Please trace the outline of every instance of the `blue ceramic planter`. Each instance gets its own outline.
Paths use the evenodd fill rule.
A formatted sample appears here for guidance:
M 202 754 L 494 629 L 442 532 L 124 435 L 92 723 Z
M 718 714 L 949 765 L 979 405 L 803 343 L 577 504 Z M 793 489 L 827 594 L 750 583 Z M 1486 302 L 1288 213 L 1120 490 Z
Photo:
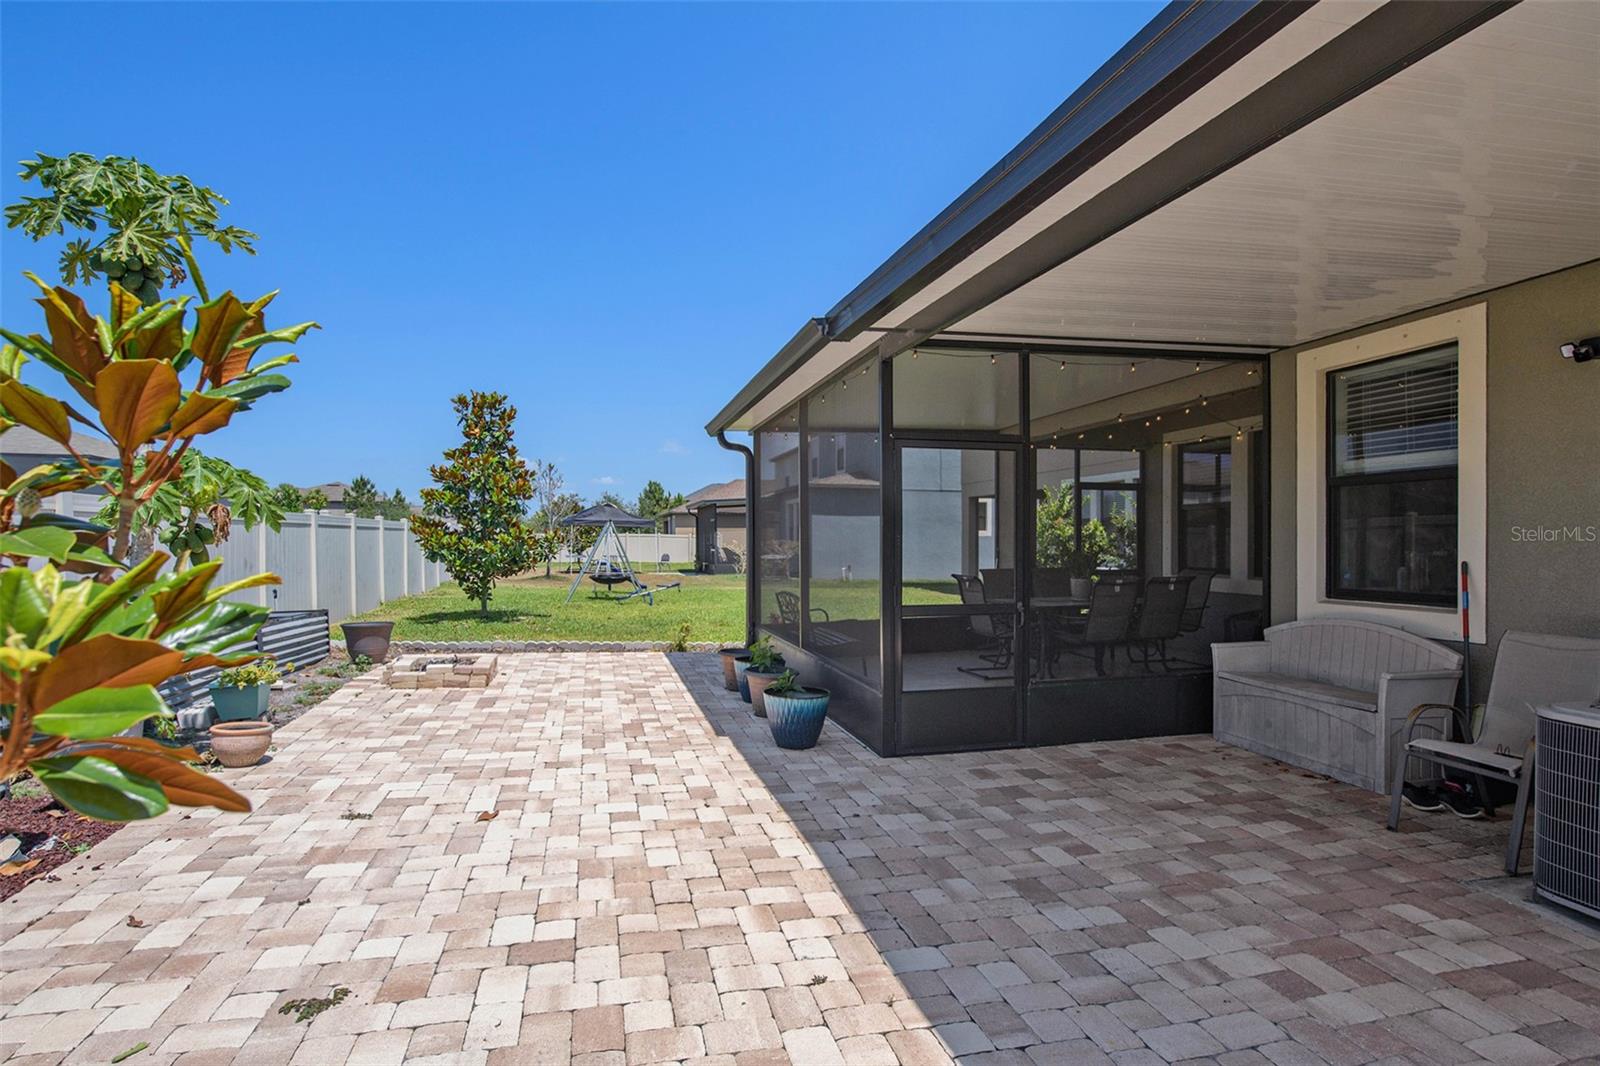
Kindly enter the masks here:
M 734 667 L 738 691 L 742 700 L 749 704 L 752 700 L 746 676 L 750 663 L 748 655 L 734 657 Z
M 824 689 L 801 687 L 782 695 L 769 692 L 764 695 L 769 723 L 775 741 L 779 747 L 790 749 L 807 749 L 816 746 L 825 721 L 830 692 Z
M 261 685 L 242 687 L 212 685 L 209 690 L 218 721 L 238 721 L 261 718 L 268 710 L 271 685 Z

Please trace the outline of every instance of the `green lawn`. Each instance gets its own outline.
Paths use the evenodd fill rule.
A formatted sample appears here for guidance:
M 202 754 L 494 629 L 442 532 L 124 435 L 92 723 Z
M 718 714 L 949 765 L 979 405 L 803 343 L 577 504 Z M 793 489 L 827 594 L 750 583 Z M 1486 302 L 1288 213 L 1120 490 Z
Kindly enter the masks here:
M 622 603 L 592 597 L 594 585 L 586 578 L 570 604 L 562 605 L 572 578 L 568 576 L 517 578 L 498 583 L 486 617 L 479 614 L 476 602 L 469 601 L 452 582 L 422 594 L 393 600 L 353 620 L 394 620 L 394 639 L 429 640 L 511 640 L 674 641 L 683 622 L 690 624 L 689 641 L 742 642 L 744 630 L 744 578 L 740 575 L 653 574 L 640 571 L 641 581 L 653 587 L 678 579 L 683 587 L 656 593 L 654 607 L 641 598 Z
M 641 581 L 653 587 L 676 580 L 683 586 L 656 594 L 654 607 L 639 599 L 620 602 L 592 596 L 593 584 L 586 578 L 570 604 L 563 604 L 572 577 L 559 574 L 512 579 L 498 583 L 486 618 L 451 582 L 423 594 L 393 600 L 353 620 L 394 620 L 396 639 L 447 641 L 496 640 L 674 641 L 683 622 L 690 624 L 689 640 L 724 643 L 741 642 L 744 631 L 744 577 L 739 575 L 640 572 Z M 876 618 L 879 612 L 879 584 L 875 581 L 814 581 L 812 606 L 824 608 L 833 621 Z M 937 583 L 907 585 L 907 603 L 959 603 L 954 591 Z M 798 592 L 798 582 L 785 582 L 780 586 Z

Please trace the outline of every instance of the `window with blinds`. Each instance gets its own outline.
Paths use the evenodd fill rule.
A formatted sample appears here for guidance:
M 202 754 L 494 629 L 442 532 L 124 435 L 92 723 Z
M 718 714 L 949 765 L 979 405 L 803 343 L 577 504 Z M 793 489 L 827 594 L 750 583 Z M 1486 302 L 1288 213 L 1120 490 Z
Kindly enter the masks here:
M 1332 384 L 1335 476 L 1341 476 L 1455 466 L 1457 453 L 1458 359 L 1454 345 L 1334 372 Z
M 1327 563 L 1327 595 L 1336 598 L 1441 606 L 1451 604 L 1457 568 L 1458 357 L 1452 345 L 1331 372 L 1329 386 L 1329 427 Z

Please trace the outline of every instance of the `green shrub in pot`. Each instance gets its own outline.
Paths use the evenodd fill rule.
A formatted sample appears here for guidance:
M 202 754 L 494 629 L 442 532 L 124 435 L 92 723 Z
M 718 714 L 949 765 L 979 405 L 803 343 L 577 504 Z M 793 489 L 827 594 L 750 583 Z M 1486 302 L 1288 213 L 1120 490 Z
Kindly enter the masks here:
M 762 694 L 767 686 L 785 672 L 785 661 L 773 646 L 770 637 L 762 637 L 751 646 L 749 653 L 749 664 L 744 675 L 744 681 L 749 691 L 753 715 L 764 718 L 767 714 Z
M 263 717 L 268 711 L 271 687 L 283 676 L 277 664 L 273 659 L 263 659 L 256 662 L 222 670 L 209 689 L 218 719 L 222 721 L 238 721 Z M 292 671 L 293 663 L 285 663 L 282 671 Z

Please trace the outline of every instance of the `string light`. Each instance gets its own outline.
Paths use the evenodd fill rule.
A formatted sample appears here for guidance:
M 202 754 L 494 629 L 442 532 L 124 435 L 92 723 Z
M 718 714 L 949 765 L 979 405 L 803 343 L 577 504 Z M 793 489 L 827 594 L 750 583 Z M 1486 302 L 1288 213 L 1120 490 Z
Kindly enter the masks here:
M 1124 417 L 1122 413 L 1119 412 L 1117 416 L 1117 421 L 1120 425 L 1124 421 Z
M 1137 372 L 1137 363 L 1130 363 L 1129 370 L 1130 374 Z
M 991 358 L 990 356 L 992 366 L 997 364 L 997 356 L 991 352 Z
M 1064 359 L 1060 364 L 1059 369 L 1061 371 L 1065 371 L 1067 367 L 1067 363 Z
M 1198 373 L 1201 371 L 1201 363 L 1197 360 L 1195 364 L 1194 371 Z

